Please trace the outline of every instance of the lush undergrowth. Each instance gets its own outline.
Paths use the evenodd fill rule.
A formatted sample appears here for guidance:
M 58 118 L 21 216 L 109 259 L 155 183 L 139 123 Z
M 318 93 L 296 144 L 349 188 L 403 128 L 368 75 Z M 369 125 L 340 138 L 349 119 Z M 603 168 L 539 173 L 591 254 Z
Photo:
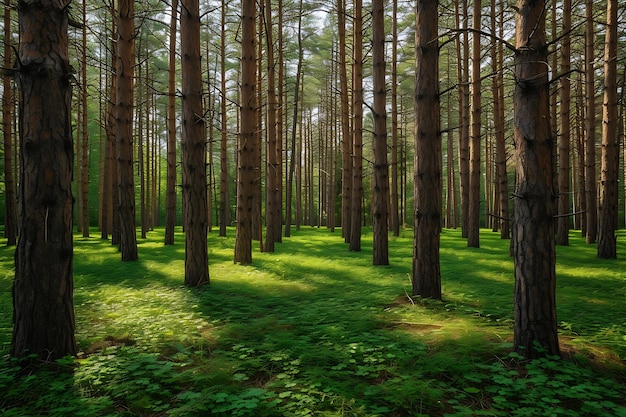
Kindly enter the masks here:
M 196 289 L 183 287 L 183 236 L 178 233 L 176 246 L 163 246 L 163 230 L 151 232 L 148 239 L 140 242 L 140 261 L 122 263 L 115 248 L 96 238 L 75 237 L 75 300 L 80 358 L 68 358 L 55 364 L 27 365 L 8 357 L 11 332 L 11 290 L 13 248 L 0 247 L 0 344 L 5 357 L 0 360 L 0 416 L 208 416 L 476 416 L 626 416 L 626 260 L 597 260 L 594 249 L 572 233 L 571 246 L 558 248 L 558 309 L 563 357 L 526 362 L 511 352 L 513 277 L 507 242 L 487 230 L 481 232 L 481 249 L 469 249 L 458 231 L 443 230 L 441 261 L 444 302 L 410 298 L 411 234 L 390 240 L 390 267 L 371 267 L 371 235 L 364 235 L 362 253 L 349 252 L 339 232 L 305 228 L 278 245 L 275 253 L 255 253 L 253 267 L 232 264 L 234 237 L 209 236 L 211 285 Z M 626 254 L 625 235 L 620 233 L 618 254 Z

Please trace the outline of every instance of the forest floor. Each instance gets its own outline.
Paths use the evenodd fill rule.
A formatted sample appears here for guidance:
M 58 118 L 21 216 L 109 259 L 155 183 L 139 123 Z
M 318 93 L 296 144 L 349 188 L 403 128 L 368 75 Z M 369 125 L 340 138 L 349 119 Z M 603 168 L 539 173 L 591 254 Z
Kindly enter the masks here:
M 586 245 L 578 232 L 572 232 L 569 247 L 557 247 L 557 304 L 562 355 L 528 362 L 512 352 L 513 273 L 508 241 L 499 240 L 499 234 L 481 230 L 481 248 L 468 248 L 459 230 L 443 230 L 441 246 L 443 302 L 411 297 L 412 230 L 390 240 L 390 266 L 371 266 L 371 229 L 365 229 L 362 252 L 350 252 L 338 231 L 305 227 L 276 245 L 276 253 L 259 253 L 256 242 L 252 266 L 233 265 L 234 229 L 228 229 L 229 238 L 218 238 L 216 230 L 209 235 L 210 285 L 199 288 L 183 287 L 184 237 L 177 232 L 175 246 L 163 246 L 163 229 L 157 229 L 139 242 L 139 261 L 122 263 L 116 248 L 98 238 L 75 237 L 74 269 L 77 340 L 81 352 L 78 358 L 66 358 L 54 364 L 29 365 L 8 357 L 11 336 L 13 251 L 0 240 L 0 394 L 0 416 L 475 416 L 626 416 L 626 231 L 619 231 L 618 260 L 597 260 L 595 245 Z

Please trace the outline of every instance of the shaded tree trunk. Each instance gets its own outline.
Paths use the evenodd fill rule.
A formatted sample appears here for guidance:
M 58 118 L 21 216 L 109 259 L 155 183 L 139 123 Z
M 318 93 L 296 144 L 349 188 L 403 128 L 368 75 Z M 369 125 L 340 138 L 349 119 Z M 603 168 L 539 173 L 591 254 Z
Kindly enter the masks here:
M 556 198 L 553 176 L 554 143 L 551 132 L 549 105 L 549 89 L 547 61 L 547 47 L 545 39 L 545 16 L 544 3 L 531 0 L 517 0 L 516 36 L 514 110 L 514 132 L 516 163 L 515 218 L 513 225 L 513 243 L 515 278 L 514 306 L 515 314 L 514 337 L 514 348 L 527 359 L 545 354 L 559 355 L 555 294 L 556 290 L 555 253 L 554 234 L 555 230 Z M 537 344 L 546 351 L 537 350 Z
M 82 208 L 82 215 L 80 221 L 82 228 L 82 237 L 89 237 L 90 216 L 89 211 L 89 157 L 88 148 L 89 144 L 88 119 L 88 102 L 87 98 L 88 94 L 87 83 L 87 28 L 85 24 L 82 29 L 81 43 L 82 47 L 80 61 L 82 86 L 81 87 L 81 103 L 82 111 L 80 124 L 81 122 L 81 160 L 82 164 L 81 168 L 80 189 Z M 86 0 L 82 0 L 82 21 L 86 23 Z
M 228 160 L 228 136 L 227 132 L 228 126 L 227 106 L 226 61 L 226 10 L 227 2 L 223 0 L 221 8 L 221 40 L 220 49 L 221 61 L 220 65 L 221 79 L 221 129 L 220 152 L 220 199 L 219 208 L 220 212 L 219 219 L 219 236 L 226 237 L 227 224 L 230 224 L 230 202 L 229 183 Z
M 373 265 L 389 265 L 388 244 L 388 233 L 389 221 L 388 217 L 389 193 L 389 182 L 387 154 L 386 91 L 385 35 L 384 4 L 384 0 L 373 0 L 372 4 L 373 56 L 373 86 L 374 102 L 373 109 L 374 125 L 373 146 L 374 162 L 372 208 L 373 220 Z
M 598 257 L 608 259 L 617 257 L 617 244 L 616 233 L 618 218 L 618 179 L 619 153 L 617 139 L 617 124 L 618 120 L 617 101 L 617 11 L 618 7 L 617 0 L 607 0 L 607 18 L 605 44 L 604 69 L 604 90 L 602 136 L 601 176 L 600 181 L 599 221 L 598 234 Z
M 390 227 L 391 231 L 394 236 L 399 236 L 400 232 L 399 202 L 398 169 L 398 133 L 397 72 L 398 20 L 397 16 L 398 0 L 393 0 L 392 5 L 392 50 L 391 57 L 392 61 L 391 80 L 391 134 L 392 138 L 391 151 L 391 179 L 390 202 Z
M 68 22 L 67 9 L 64 1 L 34 1 L 18 3 L 20 41 L 18 53 L 19 59 L 16 76 L 20 94 L 20 172 L 19 239 L 15 256 L 15 279 L 13 285 L 13 323 L 12 355 L 19 356 L 34 354 L 41 360 L 49 361 L 68 355 L 75 355 L 77 351 L 75 339 L 75 319 L 73 305 L 73 255 L 72 214 L 73 198 L 71 192 L 73 153 L 71 118 L 71 86 L 72 72 L 68 56 Z
M 341 109 L 341 130 L 342 152 L 342 210 L 341 221 L 342 233 L 345 243 L 349 243 L 351 223 L 350 217 L 351 213 L 352 166 L 352 162 L 351 153 L 352 153 L 350 125 L 350 111 L 348 86 L 346 48 L 346 21 L 345 0 L 337 0 L 338 26 L 339 60 L 340 91 Z
M 9 76 L 3 76 L 2 110 L 3 119 L 2 126 L 3 130 L 4 152 L 4 183 L 5 187 L 4 191 L 5 203 L 4 232 L 7 239 L 7 246 L 12 246 L 16 245 L 17 237 L 17 203 L 14 179 L 13 164 L 13 99 L 14 101 L 11 79 Z M 4 68 L 11 68 L 11 55 L 9 51 L 11 50 L 11 9 L 7 1 L 4 10 Z
M 256 138 L 257 130 L 256 99 L 256 9 L 254 0 L 242 0 L 242 40 L 241 63 L 242 78 L 241 85 L 241 124 L 238 147 L 237 212 L 236 220 L 237 224 L 234 257 L 234 263 L 248 264 L 252 263 L 252 254 L 254 189 L 258 173 L 255 169 L 256 163 Z
M 361 251 L 361 245 L 362 211 L 363 189 L 363 47 L 363 35 L 362 0 L 354 0 L 354 12 L 353 27 L 354 35 L 353 58 L 353 84 L 352 105 L 353 125 L 352 138 L 353 142 L 352 167 L 351 220 L 351 230 L 349 248 L 350 251 Z
M 438 23 L 438 0 L 418 0 L 416 10 L 416 70 L 414 103 L 415 125 L 415 164 L 414 169 L 415 199 L 414 222 L 414 247 L 412 271 L 412 293 L 427 298 L 441 299 L 440 244 L 440 234 L 442 210 L 442 156 L 440 118 L 439 72 L 439 57 L 437 37 Z
M 183 101 L 182 127 L 183 183 L 183 198 L 186 206 L 185 221 L 185 286 L 199 286 L 209 283 L 207 235 L 208 224 L 206 162 L 206 128 L 203 116 L 201 55 L 200 50 L 200 21 L 198 0 L 181 0 L 181 25 L 182 87 Z
M 137 246 L 135 208 L 134 166 L 133 147 L 133 97 L 135 54 L 134 0 L 120 0 L 118 4 L 118 22 L 116 84 L 116 94 L 115 129 L 118 182 L 118 209 L 120 245 L 121 257 L 124 262 L 138 259 Z

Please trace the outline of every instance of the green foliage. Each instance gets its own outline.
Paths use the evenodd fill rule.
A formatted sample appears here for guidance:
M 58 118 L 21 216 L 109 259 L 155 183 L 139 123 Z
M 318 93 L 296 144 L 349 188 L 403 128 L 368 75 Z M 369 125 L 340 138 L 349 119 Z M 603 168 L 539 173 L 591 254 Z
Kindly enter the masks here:
M 184 247 L 181 233 L 176 236 L 177 245 L 163 247 L 163 230 L 152 231 L 148 240 L 140 241 L 140 261 L 122 264 L 116 249 L 96 238 L 75 238 L 75 300 L 80 356 L 44 365 L 5 357 L 0 362 L 0 415 L 5 416 L 387 416 L 544 416 L 626 416 L 623 323 L 624 261 L 596 260 L 594 249 L 573 238 L 571 247 L 559 247 L 559 317 L 567 359 L 547 358 L 526 362 L 511 352 L 512 296 L 512 262 L 508 254 L 508 242 L 499 240 L 495 234 L 482 233 L 480 249 L 468 249 L 457 231 L 444 230 L 442 237 L 443 302 L 408 297 L 412 235 L 390 239 L 391 267 L 371 268 L 371 236 L 366 228 L 362 253 L 349 252 L 339 236 L 307 227 L 277 247 L 276 254 L 255 253 L 254 266 L 232 265 L 233 238 L 210 237 L 211 286 L 193 290 L 182 285 Z M 0 340 L 7 354 L 11 333 L 12 249 L 0 248 Z

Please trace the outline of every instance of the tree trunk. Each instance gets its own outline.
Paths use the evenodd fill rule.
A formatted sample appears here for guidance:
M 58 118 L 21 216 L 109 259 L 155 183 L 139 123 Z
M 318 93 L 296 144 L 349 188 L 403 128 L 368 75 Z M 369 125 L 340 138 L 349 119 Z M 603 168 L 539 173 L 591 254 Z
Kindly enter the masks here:
M 341 221 L 342 233 L 345 243 L 349 243 L 351 223 L 350 219 L 351 211 L 352 166 L 352 162 L 351 153 L 352 153 L 350 125 L 350 111 L 347 74 L 346 41 L 346 21 L 345 0 L 337 0 L 338 28 L 339 58 L 340 86 L 341 114 L 342 167 L 342 210 Z
M 350 251 L 361 251 L 361 245 L 362 210 L 363 190 L 363 71 L 363 35 L 362 0 L 354 0 L 354 15 L 353 24 L 354 36 L 353 59 L 353 93 L 352 97 L 353 133 L 352 177 L 351 210 L 351 228 L 349 248 Z
M 201 55 L 200 50 L 200 21 L 198 0 L 181 0 L 181 51 L 182 63 L 181 67 L 182 77 L 182 126 L 183 184 L 182 188 L 184 203 L 186 207 L 185 220 L 185 273 L 184 284 L 190 286 L 199 286 L 209 283 L 207 236 L 208 222 L 207 199 L 206 158 L 206 128 L 203 116 Z
M 226 12 L 227 2 L 223 0 L 221 8 L 221 40 L 220 49 L 221 61 L 220 65 L 221 77 L 221 130 L 220 153 L 220 223 L 219 236 L 225 237 L 228 223 L 230 225 L 230 202 L 229 183 L 228 160 L 228 137 L 227 132 L 228 126 L 227 105 L 226 107 L 227 100 L 226 57 Z
M 585 183 L 586 219 L 586 242 L 589 244 L 596 242 L 597 234 L 597 183 L 596 178 L 595 121 L 596 117 L 595 92 L 595 74 L 594 63 L 595 59 L 594 40 L 594 31 L 595 23 L 593 13 L 593 0 L 586 0 L 585 56 L 585 91 L 586 101 L 585 124 Z
M 442 209 L 442 156 L 440 118 L 439 72 L 439 58 L 437 37 L 438 23 L 438 0 L 418 0 L 416 10 L 416 70 L 414 103 L 415 125 L 415 165 L 414 169 L 415 199 L 414 222 L 414 248 L 412 272 L 412 294 L 428 298 L 441 299 L 441 279 L 439 250 Z
M 256 105 L 256 49 L 255 45 L 256 29 L 256 9 L 254 0 L 242 0 L 242 40 L 241 63 L 242 78 L 241 85 L 241 124 L 238 148 L 238 162 L 237 213 L 236 220 L 237 224 L 234 257 L 234 263 L 248 264 L 252 263 L 252 246 L 254 190 L 256 178 L 259 173 L 255 171 L 255 139 L 257 128 Z
M 373 220 L 373 265 L 389 265 L 388 246 L 388 227 L 389 181 L 387 155 L 386 90 L 385 38 L 384 5 L 384 0 L 373 0 L 372 4 L 373 22 L 372 20 L 373 40 L 372 50 L 373 56 L 373 86 L 374 102 L 373 109 L 374 125 L 373 146 L 374 162 L 372 208 Z
M 82 35 L 81 40 L 82 44 L 81 61 L 81 77 L 82 81 L 81 96 L 82 115 L 81 122 L 81 158 L 82 164 L 81 171 L 80 188 L 81 200 L 83 209 L 80 221 L 82 226 L 82 237 L 89 237 L 90 216 L 89 209 L 89 158 L 88 147 L 89 143 L 88 126 L 88 102 L 87 97 L 88 93 L 87 84 L 87 28 L 85 24 L 82 29 Z M 82 0 L 82 20 L 86 23 L 86 0 Z
M 478 248 L 480 245 L 480 220 L 481 146 L 481 55 L 480 33 L 476 32 L 481 30 L 481 0 L 474 0 L 473 11 L 473 22 L 472 26 L 475 31 L 472 35 L 472 75 L 471 85 L 472 89 L 471 108 L 471 131 L 469 148 L 470 158 L 469 193 L 467 232 L 468 246 Z
M 458 39 L 457 44 L 458 58 L 461 63 L 458 70 L 459 86 L 460 131 L 459 138 L 459 168 L 460 184 L 461 206 L 461 217 L 462 237 L 467 238 L 468 236 L 470 182 L 470 161 L 469 150 L 470 128 L 470 97 L 469 74 L 469 47 L 468 24 L 468 4 L 467 0 L 462 0 L 462 16 L 461 27 L 463 31 L 462 35 Z M 458 0 L 455 3 L 458 8 Z M 457 17 L 461 15 L 457 11 Z
M 133 143 L 133 96 L 134 80 L 135 50 L 134 0 L 120 0 L 118 6 L 117 68 L 116 75 L 117 82 L 116 89 L 115 135 L 116 139 L 116 152 L 118 167 L 118 206 L 120 247 L 122 261 L 129 261 L 138 259 L 137 246 L 135 208 L 135 201 Z
M 392 52 L 391 57 L 392 61 L 391 82 L 391 134 L 392 138 L 391 153 L 391 179 L 390 202 L 390 228 L 393 236 L 399 236 L 400 232 L 399 202 L 398 169 L 398 133 L 397 72 L 398 20 L 397 16 L 398 0 L 393 0 L 392 21 Z
M 569 245 L 569 240 L 570 218 L 567 214 L 571 212 L 570 199 L 570 154 L 571 128 L 570 124 L 571 88 L 570 76 L 571 42 L 569 33 L 571 30 L 571 0 L 564 0 L 562 6 L 562 11 L 563 37 L 561 46 L 559 49 L 561 58 L 560 79 L 561 94 L 560 95 L 560 122 L 561 130 L 558 136 L 559 157 L 558 172 L 558 185 L 559 189 L 558 200 L 558 214 L 556 240 L 558 245 Z
M 601 176 L 600 181 L 599 221 L 598 236 L 598 258 L 609 259 L 617 257 L 617 246 L 616 235 L 618 212 L 618 178 L 619 154 L 617 140 L 617 35 L 617 0 L 607 0 L 607 19 L 605 43 L 604 72 L 604 90 L 602 136 Z
M 168 85 L 167 140 L 167 160 L 166 183 L 166 209 L 165 232 L 165 245 L 174 245 L 174 234 L 176 219 L 176 115 L 176 47 L 178 12 L 178 0 L 172 0 L 171 12 L 169 48 Z
M 75 355 L 77 351 L 75 340 L 75 319 L 73 305 L 73 255 L 72 214 L 73 198 L 71 192 L 73 153 L 71 118 L 71 87 L 72 71 L 68 56 L 68 17 L 65 2 L 59 1 L 19 2 L 18 8 L 20 32 L 19 57 L 16 78 L 20 94 L 20 174 L 19 239 L 15 256 L 15 279 L 13 285 L 14 327 L 13 331 L 12 354 L 16 356 L 35 354 L 41 360 L 49 361 L 68 355 Z
M 7 239 L 7 246 L 12 246 L 16 245 L 17 237 L 17 209 L 16 205 L 17 201 L 14 181 L 12 144 L 13 140 L 13 90 L 11 81 L 11 77 L 3 76 L 3 83 L 2 108 L 3 119 L 2 126 L 3 130 L 4 150 L 4 179 L 5 213 L 4 232 Z M 8 3 L 5 3 L 4 14 L 4 59 L 3 64 L 5 68 L 11 68 L 11 56 L 10 52 L 11 38 L 11 9 Z
M 532 0 L 518 0 L 517 5 L 515 71 L 516 84 L 514 94 L 514 132 L 516 163 L 515 218 L 513 225 L 513 242 L 515 277 L 515 290 L 514 307 L 515 311 L 514 348 L 527 359 L 545 354 L 559 355 L 555 294 L 556 283 L 554 234 L 555 230 L 556 196 L 553 177 L 554 142 L 551 133 L 549 105 L 549 89 L 547 61 L 547 47 L 545 39 L 545 12 L 543 3 Z

